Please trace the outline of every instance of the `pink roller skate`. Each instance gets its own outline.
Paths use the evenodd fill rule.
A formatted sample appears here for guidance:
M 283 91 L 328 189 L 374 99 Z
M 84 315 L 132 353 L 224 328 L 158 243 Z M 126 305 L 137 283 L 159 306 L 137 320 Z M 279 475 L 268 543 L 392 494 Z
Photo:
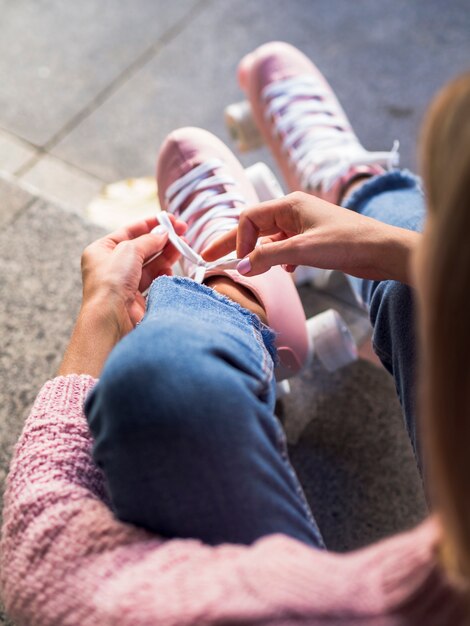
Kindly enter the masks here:
M 198 128 L 183 128 L 171 133 L 164 142 L 158 157 L 157 180 L 161 207 L 185 221 L 190 225 L 185 237 L 192 249 L 198 253 L 213 240 L 237 225 L 240 213 L 246 205 L 257 203 L 259 199 L 241 164 L 227 147 L 211 133 Z M 276 379 L 282 380 L 298 373 L 307 363 L 311 350 L 304 311 L 295 286 L 289 274 L 279 267 L 274 267 L 263 275 L 246 278 L 233 269 L 214 269 L 207 272 L 206 277 L 213 275 L 226 275 L 252 292 L 265 309 L 269 325 L 277 334 L 276 342 L 280 363 L 276 372 Z M 183 260 L 183 269 L 185 276 L 194 277 L 199 269 L 196 264 Z
M 379 174 L 398 163 L 397 143 L 390 152 L 369 152 L 362 147 L 333 91 L 321 73 L 305 55 L 288 43 L 272 42 L 262 46 L 243 58 L 238 67 L 239 82 L 249 101 L 249 107 L 242 103 L 228 107 L 226 111 L 226 122 L 242 150 L 257 146 L 256 126 L 272 151 L 291 191 L 300 190 L 306 191 L 337 204 L 341 201 L 345 187 L 354 179 L 363 176 Z M 250 119 L 250 108 L 255 124 Z

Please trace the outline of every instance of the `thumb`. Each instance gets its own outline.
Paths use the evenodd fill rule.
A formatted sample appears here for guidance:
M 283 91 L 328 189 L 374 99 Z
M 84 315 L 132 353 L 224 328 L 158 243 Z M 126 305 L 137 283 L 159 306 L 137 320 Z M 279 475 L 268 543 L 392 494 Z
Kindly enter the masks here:
M 167 228 L 159 226 L 150 233 L 141 236 L 134 240 L 136 249 L 144 262 L 147 262 L 157 254 L 161 253 L 164 249 L 168 242 L 168 238 L 169 234 Z
M 238 272 L 243 275 L 254 276 L 265 272 L 275 265 L 302 265 L 301 257 L 304 244 L 300 235 L 278 242 L 273 242 L 263 243 L 256 247 L 248 256 L 241 260 L 237 267 Z

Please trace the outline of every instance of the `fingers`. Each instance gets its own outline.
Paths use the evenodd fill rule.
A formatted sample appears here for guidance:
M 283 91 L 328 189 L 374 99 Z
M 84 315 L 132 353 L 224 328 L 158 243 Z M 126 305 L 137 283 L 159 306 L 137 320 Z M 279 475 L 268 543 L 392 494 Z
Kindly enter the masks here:
M 239 247 L 237 243 L 237 237 L 239 236 L 240 226 L 224 234 L 210 244 L 201 252 L 201 256 L 207 261 L 214 261 L 228 254 L 234 250 L 237 249 L 238 256 L 245 256 L 239 252 Z M 265 238 L 270 241 L 276 241 L 285 239 L 286 237 L 285 233 L 277 233 Z M 249 248 L 247 253 L 253 250 L 254 246 L 250 247 L 251 243 L 244 246 Z M 256 246 L 258 236 L 253 236 L 254 241 Z
M 109 234 L 105 238 L 115 243 L 116 245 L 124 241 L 133 240 L 143 235 L 150 233 L 159 223 L 156 217 L 152 217 L 119 229 Z M 168 215 L 176 231 L 179 235 L 183 234 L 187 229 L 187 225 L 183 222 L 171 214 Z
M 284 233 L 276 233 L 276 234 L 268 236 L 263 237 L 259 240 L 261 244 L 272 243 L 272 242 L 281 241 L 287 239 L 287 235 Z
M 242 274 L 248 276 L 253 276 L 263 273 L 276 265 L 284 265 L 287 271 L 293 271 L 296 265 L 302 264 L 303 250 L 305 246 L 304 238 L 301 234 L 288 239 L 261 244 L 239 263 L 237 270 Z
M 124 245 L 137 254 L 142 264 L 151 260 L 154 256 L 164 252 L 168 263 L 177 262 L 178 254 L 173 246 L 167 246 L 168 240 L 168 231 L 162 226 L 158 226 L 157 230 L 153 230 L 157 222 L 152 219 L 140 222 L 118 232 L 108 237 L 118 238 L 125 235 L 129 239 L 123 239 L 117 244 L 116 248 L 122 248 Z M 186 224 L 173 218 L 172 222 L 178 235 L 183 235 L 187 228 Z M 144 233 L 138 235 L 143 229 Z
M 180 255 L 173 245 L 168 243 L 168 232 L 162 225 L 155 228 L 158 224 L 157 220 L 151 219 L 142 221 L 114 233 L 110 236 L 114 242 L 118 239 L 122 239 L 115 246 L 115 251 L 111 254 L 120 254 L 122 259 L 126 258 L 129 262 L 138 264 L 141 275 L 139 283 L 139 292 L 145 291 L 156 277 L 162 273 L 171 274 L 171 267 L 178 259 Z M 179 221 L 173 216 L 169 216 L 177 234 L 181 236 L 187 231 L 187 225 L 183 222 Z
M 236 248 L 237 236 L 237 228 L 234 229 L 224 234 L 206 247 L 201 253 L 201 256 L 207 261 L 214 261 L 232 252 Z
M 238 228 L 228 232 L 212 243 L 202 252 L 203 258 L 208 261 L 212 261 L 231 252 L 236 249 L 238 257 L 244 257 L 254 249 L 260 236 L 277 235 L 281 238 L 297 234 L 299 230 L 298 220 L 296 218 L 296 208 L 295 193 L 283 198 L 261 203 L 250 207 L 241 212 Z
M 179 259 L 180 254 L 172 244 L 167 244 L 161 253 L 147 264 L 143 266 L 141 279 L 139 286 L 139 290 L 142 294 L 148 288 L 155 278 L 163 274 L 170 275 L 172 273 L 171 269 L 174 264 Z
M 290 208 L 291 204 L 286 198 L 283 198 L 259 204 L 249 208 L 242 212 L 240 218 L 237 236 L 237 255 L 243 257 L 250 253 L 255 247 L 259 236 L 273 235 L 280 232 L 286 232 L 287 221 L 283 218 L 286 212 L 286 207 Z
M 129 251 L 136 255 L 142 264 L 158 253 L 162 252 L 168 241 L 168 232 L 164 231 L 160 233 L 147 233 L 130 240 L 120 242 L 116 248 L 116 251 L 124 249 L 129 249 Z
M 260 233 L 266 234 L 248 215 L 241 214 L 240 219 L 237 236 L 237 256 L 242 257 L 246 256 L 249 253 L 255 248 Z
M 158 222 L 156 218 L 151 218 L 134 223 L 128 226 L 123 227 L 109 234 L 105 238 L 110 240 L 117 244 L 121 243 L 121 242 L 135 239 L 143 235 L 150 233 L 150 231 L 158 225 Z

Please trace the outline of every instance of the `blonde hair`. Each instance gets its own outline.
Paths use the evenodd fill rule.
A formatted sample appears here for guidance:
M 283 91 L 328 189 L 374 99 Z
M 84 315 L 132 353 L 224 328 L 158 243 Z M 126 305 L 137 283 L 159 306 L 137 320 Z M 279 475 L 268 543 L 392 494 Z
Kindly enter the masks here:
M 429 109 L 423 129 L 421 162 L 428 203 L 430 227 L 427 237 L 424 298 L 422 304 L 422 385 L 422 413 L 425 423 L 425 462 L 435 504 L 443 525 L 442 553 L 445 567 L 452 578 L 470 590 L 470 72 L 453 81 L 440 92 Z

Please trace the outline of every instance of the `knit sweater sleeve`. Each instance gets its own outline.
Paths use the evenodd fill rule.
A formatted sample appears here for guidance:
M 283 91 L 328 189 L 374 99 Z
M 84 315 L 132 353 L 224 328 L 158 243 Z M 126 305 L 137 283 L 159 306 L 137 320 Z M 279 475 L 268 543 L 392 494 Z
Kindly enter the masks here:
M 209 547 L 192 540 L 164 541 L 141 530 L 116 520 L 106 503 L 103 476 L 91 458 L 91 438 L 83 411 L 84 399 L 95 383 L 92 377 L 71 375 L 47 382 L 38 395 L 15 449 L 6 488 L 2 534 L 0 572 L 3 599 L 7 610 L 18 626 L 107 626 L 193 624 L 210 623 L 222 607 L 228 608 L 224 594 L 230 589 L 234 610 L 241 604 L 250 612 L 265 614 L 265 604 L 249 592 L 237 568 L 237 560 L 248 551 L 242 546 Z

